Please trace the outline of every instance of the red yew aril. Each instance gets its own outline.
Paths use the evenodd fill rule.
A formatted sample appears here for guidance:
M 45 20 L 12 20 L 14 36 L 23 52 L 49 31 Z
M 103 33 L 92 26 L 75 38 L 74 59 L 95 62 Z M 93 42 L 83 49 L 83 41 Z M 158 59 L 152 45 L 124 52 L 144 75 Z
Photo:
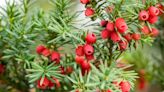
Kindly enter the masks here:
M 37 82 L 37 88 L 42 89 L 46 89 L 47 88 L 49 84 L 49 80 L 45 77 L 43 79 L 41 77 Z M 42 79 L 42 83 L 41 82 Z
M 122 81 L 119 85 L 121 90 L 123 91 L 121 92 L 130 92 L 131 85 L 130 84 L 128 81 Z
M 89 72 L 90 70 L 90 64 L 88 63 L 89 64 L 84 64 L 83 62 L 81 69 L 81 71 L 83 76 Z
M 60 73 L 64 75 L 65 75 L 66 71 L 65 73 L 65 68 L 62 66 L 60 66 Z
M 59 88 L 61 87 L 60 81 L 56 78 L 54 76 L 53 79 L 55 82 L 56 87 Z
M 112 22 L 108 22 L 106 26 L 106 29 L 109 31 L 114 31 L 114 23 Z
M 148 27 L 147 26 L 143 26 L 141 29 L 142 33 L 145 33 L 143 34 L 148 35 L 150 32 Z
M 124 19 L 122 18 L 117 18 L 115 22 L 115 25 L 119 32 L 120 33 L 122 34 L 123 33 L 128 29 L 128 27 Z
M 101 35 L 102 39 L 106 39 L 110 38 L 110 32 L 107 30 L 105 29 L 101 31 Z
M 87 17 L 92 16 L 93 16 L 95 12 L 94 11 L 93 9 L 88 7 L 89 8 L 86 8 L 85 12 L 85 16 L 89 16 Z
M 139 14 L 139 19 L 144 21 L 148 20 L 149 16 L 148 12 L 144 10 L 142 10 Z
M 5 66 L 2 64 L 0 64 L 0 74 L 4 73 L 5 69 Z
M 86 59 L 89 61 L 94 59 L 94 55 L 86 55 Z
M 134 39 L 136 41 L 141 39 L 141 35 L 136 33 L 132 34 L 133 41 Z
M 88 44 L 94 44 L 96 41 L 96 35 L 94 33 L 91 33 L 87 34 L 87 35 L 85 39 Z
M 108 21 L 104 20 L 103 19 L 100 23 L 100 26 L 105 27 L 107 25 Z
M 76 51 L 76 55 L 81 56 L 83 56 L 84 55 L 83 46 L 82 47 L 81 45 L 77 47 L 75 53 Z
M 153 24 L 157 22 L 158 20 L 158 16 L 150 16 L 148 20 L 149 23 Z
M 130 33 L 128 33 L 124 35 L 124 37 L 129 43 L 132 39 L 132 37 Z
M 59 64 L 60 62 L 60 54 L 59 53 L 54 51 L 53 53 L 52 51 L 51 57 L 51 61 L 55 61 L 56 64 Z
M 82 56 L 76 56 L 75 59 L 76 63 L 81 65 L 81 63 L 85 61 L 84 57 Z
M 126 50 L 128 45 L 129 44 L 125 41 L 120 41 L 119 44 L 119 49 L 122 51 Z
M 120 41 L 121 40 L 118 34 L 116 34 L 118 33 L 114 31 L 112 32 L 111 33 L 111 40 L 116 43 Z
M 151 8 L 150 6 L 148 10 L 150 15 L 152 16 L 156 16 L 160 13 L 159 9 L 153 6 L 151 6 Z
M 55 86 L 55 84 L 51 81 L 49 81 L 49 83 L 48 87 L 51 88 Z
M 40 45 L 36 47 L 36 51 L 39 55 L 40 54 L 43 52 L 44 49 L 45 51 L 46 47 L 42 45 Z
M 66 73 L 69 74 L 71 74 L 73 71 L 73 67 L 69 66 L 66 68 Z
M 157 15 L 160 15 L 164 13 L 161 11 L 164 11 L 164 6 L 162 4 L 158 4 L 155 6 L 159 9 L 160 13 Z
M 81 68 L 84 69 L 90 69 L 90 63 L 86 61 L 85 61 L 81 64 Z
M 91 1 L 89 0 L 81 0 L 79 1 L 83 4 L 87 4 Z
M 94 52 L 94 47 L 92 45 L 86 44 L 84 47 L 84 51 L 86 55 L 92 55 Z
M 46 57 L 48 57 L 51 53 L 52 52 L 48 49 L 44 49 L 41 54 Z
M 152 32 L 151 33 L 150 32 L 151 36 L 155 37 L 159 35 L 159 33 L 158 29 L 154 28 L 152 28 Z

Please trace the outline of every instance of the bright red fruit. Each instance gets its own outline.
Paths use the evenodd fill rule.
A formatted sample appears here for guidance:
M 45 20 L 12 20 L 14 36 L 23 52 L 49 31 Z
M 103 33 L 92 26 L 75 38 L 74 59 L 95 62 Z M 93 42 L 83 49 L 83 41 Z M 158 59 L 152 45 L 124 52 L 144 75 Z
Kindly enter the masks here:
M 41 77 L 37 82 L 37 88 L 42 89 L 46 89 L 47 88 L 49 84 L 49 80 L 45 77 L 42 79 Z M 43 80 L 42 84 L 41 81 L 41 80 Z
M 164 6 L 161 4 L 157 4 L 156 6 L 159 10 L 160 11 L 159 15 L 163 14 L 162 10 L 163 12 L 164 10 Z
M 150 32 L 151 36 L 155 37 L 159 35 L 159 33 L 158 29 L 154 28 L 152 28 L 152 32 L 151 33 Z
M 51 57 L 51 61 L 55 61 L 56 64 L 59 64 L 60 62 L 60 54 L 59 53 L 54 51 L 53 53 L 52 51 Z
M 84 62 L 84 60 L 85 60 L 83 56 L 76 56 L 75 60 L 77 64 L 82 64 L 80 63 Z
M 133 35 L 132 33 L 132 38 L 137 41 L 138 40 L 142 39 L 141 38 L 141 35 L 136 33 L 134 33 Z
M 93 9 L 88 7 L 89 8 L 86 8 L 85 12 L 85 16 L 90 16 L 94 15 L 94 10 Z
M 109 88 L 106 92 L 112 92 Z
M 139 14 L 139 19 L 144 21 L 147 20 L 148 20 L 149 16 L 148 12 L 144 10 L 142 10 Z
M 49 49 L 44 49 L 41 54 L 46 57 L 50 55 L 51 53 Z
M 4 73 L 5 69 L 5 66 L 2 64 L 0 64 L 0 74 Z
M 94 59 L 94 55 L 86 55 L 86 59 L 89 61 Z
M 144 33 L 146 35 L 150 33 L 149 28 L 147 26 L 143 26 L 141 29 L 142 33 Z
M 61 74 L 65 75 L 65 68 L 62 66 L 60 66 L 60 70 Z
M 105 27 L 107 25 L 108 21 L 104 20 L 103 19 L 100 23 L 100 26 Z
M 84 47 L 84 51 L 86 55 L 92 55 L 94 53 L 94 49 L 92 45 L 86 44 Z
M 119 47 L 121 51 L 127 50 L 126 49 L 128 45 L 129 44 L 125 41 L 120 41 L 119 43 Z
M 116 26 L 120 34 L 121 32 L 121 34 L 124 33 L 128 28 L 128 27 L 124 19 L 122 18 L 117 18 L 115 22 L 115 26 Z
M 107 30 L 105 29 L 101 31 L 101 35 L 102 39 L 108 39 L 110 36 L 110 32 Z
M 111 40 L 114 42 L 119 42 L 121 40 L 118 34 L 114 31 L 112 32 L 111 33 Z
M 36 51 L 39 55 L 40 54 L 43 52 L 44 49 L 45 51 L 46 47 L 42 45 L 40 45 L 36 47 Z
M 106 29 L 110 31 L 114 31 L 114 23 L 112 22 L 108 22 L 106 26 Z
M 57 88 L 61 87 L 60 82 L 57 78 L 53 77 L 52 79 L 54 80 Z
M 73 67 L 69 66 L 66 68 L 66 73 L 69 74 L 71 74 L 73 71 Z
M 84 55 L 83 46 L 81 46 L 81 45 L 77 47 L 76 50 L 76 55 L 81 56 L 83 56 Z
M 159 9 L 153 6 L 149 7 L 148 11 L 149 9 L 149 14 L 152 16 L 156 16 L 160 13 Z
M 130 90 L 131 86 L 129 82 L 125 81 L 122 81 L 119 85 L 121 90 L 123 91 L 121 92 L 130 92 Z
M 158 20 L 158 16 L 150 16 L 148 20 L 149 23 L 153 24 L 157 22 Z
M 82 72 L 83 77 L 85 74 L 89 72 L 91 67 L 90 68 L 90 63 L 86 61 L 85 61 L 81 64 Z
M 124 37 L 129 43 L 132 39 L 131 34 L 129 33 L 128 33 L 124 35 Z
M 48 87 L 51 88 L 55 86 L 55 84 L 51 81 L 49 79 L 49 83 Z
M 87 35 L 85 39 L 88 44 L 94 44 L 96 41 L 96 35 L 94 33 L 91 33 L 87 34 Z
M 87 4 L 91 1 L 89 0 L 81 0 L 79 1 L 83 4 Z

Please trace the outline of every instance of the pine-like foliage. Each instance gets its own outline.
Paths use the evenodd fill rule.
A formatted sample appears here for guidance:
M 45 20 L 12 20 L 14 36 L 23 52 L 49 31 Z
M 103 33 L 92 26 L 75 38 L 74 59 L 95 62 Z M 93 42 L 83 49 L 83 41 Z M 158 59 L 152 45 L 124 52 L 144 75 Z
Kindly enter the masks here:
M 1 46 L 0 58 L 2 62 L 6 65 L 6 71 L 4 75 L 7 80 L 12 79 L 9 84 L 18 89 L 22 90 L 25 92 L 30 88 L 34 88 L 39 92 L 49 92 L 53 91 L 58 92 L 109 92 L 125 92 L 122 90 L 133 90 L 135 79 L 138 78 L 136 73 L 132 70 L 128 70 L 132 65 L 123 66 L 119 66 L 118 61 L 117 61 L 123 53 L 127 50 L 131 50 L 132 48 L 136 48 L 138 43 L 142 44 L 145 42 L 151 44 L 154 38 L 150 35 L 145 35 L 139 31 L 144 24 L 152 31 L 153 25 L 147 21 L 142 21 L 138 20 L 138 14 L 141 10 L 145 9 L 145 10 L 151 6 L 155 6 L 159 1 L 155 0 L 149 0 L 144 2 L 143 0 L 99 0 L 90 0 L 89 4 L 84 5 L 86 8 L 90 7 L 94 10 L 94 14 L 88 17 L 89 22 L 96 20 L 93 24 L 87 26 L 94 28 L 87 30 L 83 30 L 79 27 L 83 27 L 85 28 L 87 23 L 78 27 L 81 21 L 77 21 L 78 19 L 79 12 L 75 11 L 75 13 L 72 8 L 76 3 L 72 3 L 72 0 L 49 0 L 49 2 L 53 7 L 52 11 L 45 12 L 40 9 L 35 13 L 32 16 L 28 17 L 29 8 L 32 2 L 33 1 L 27 0 L 22 0 L 20 6 L 14 2 L 11 4 L 7 2 L 7 8 L 2 8 L 3 10 L 1 18 L 1 26 L 0 31 L 1 37 L 0 48 Z M 115 28 L 116 33 L 122 42 L 123 46 L 125 45 L 124 41 L 128 42 L 127 43 L 123 50 L 119 42 L 115 42 L 111 39 L 102 39 L 100 30 L 105 29 L 99 25 L 100 20 L 103 20 L 115 22 L 118 17 L 124 19 L 128 27 L 127 33 L 133 34 L 138 33 L 141 37 L 141 39 L 134 39 L 129 42 L 125 41 L 124 34 L 118 32 L 117 28 Z M 77 65 L 77 50 L 80 45 L 84 46 L 83 47 L 82 51 L 85 52 L 85 64 Z M 88 34 L 96 32 L 90 36 L 96 36 L 96 42 L 90 44 L 86 41 L 91 39 L 87 39 Z M 91 56 L 87 56 L 85 50 L 91 50 L 93 46 L 94 52 Z M 87 45 L 89 45 L 88 48 L 83 48 Z M 87 70 L 88 71 L 84 70 L 84 65 Z M 85 15 L 88 16 L 86 12 L 85 10 Z M 33 50 L 36 48 L 36 51 Z

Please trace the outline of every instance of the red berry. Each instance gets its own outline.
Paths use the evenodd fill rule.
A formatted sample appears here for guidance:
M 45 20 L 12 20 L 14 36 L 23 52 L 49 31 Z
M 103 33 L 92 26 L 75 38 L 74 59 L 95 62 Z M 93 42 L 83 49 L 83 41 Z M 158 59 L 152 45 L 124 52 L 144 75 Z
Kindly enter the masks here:
M 127 50 L 126 49 L 128 45 L 129 44 L 125 41 L 120 41 L 119 43 L 119 47 L 121 51 Z
M 159 35 L 159 33 L 158 29 L 154 28 L 152 28 L 151 36 L 155 37 Z
M 49 84 L 49 80 L 45 77 L 43 79 L 41 77 L 37 82 L 37 88 L 42 89 L 46 89 L 47 88 Z M 41 82 L 42 79 L 42 83 Z
M 130 83 L 126 81 L 122 81 L 119 85 L 121 90 L 123 91 L 121 92 L 129 92 L 131 87 Z
M 92 45 L 86 44 L 84 47 L 84 51 L 86 55 L 92 55 L 94 53 L 94 49 Z
M 115 24 L 115 25 L 117 28 L 120 34 L 121 32 L 121 34 L 124 33 L 128 28 L 128 27 L 124 19 L 122 18 L 117 18 Z
M 112 92 L 109 88 L 106 92 Z
M 59 53 L 54 51 L 53 53 L 52 51 L 51 57 L 51 61 L 55 61 L 56 64 L 59 64 L 60 62 L 60 54 Z
M 45 49 L 42 51 L 42 55 L 46 57 L 48 57 L 51 53 L 49 49 Z
M 4 73 L 5 69 L 5 66 L 2 64 L 0 64 L 0 74 Z
M 69 65 L 66 69 L 66 73 L 69 74 L 71 74 L 73 72 L 73 68 L 70 66 Z
M 45 51 L 46 47 L 42 45 L 40 45 L 36 47 L 36 51 L 39 55 L 40 54 L 43 52 L 44 49 Z
M 94 59 L 94 55 L 86 55 L 86 59 L 89 61 Z
M 149 9 L 149 14 L 152 16 L 156 16 L 160 13 L 159 9 L 153 6 L 149 7 L 148 11 Z
M 145 26 L 141 28 L 142 33 L 146 34 L 145 35 L 149 34 L 149 32 L 150 32 L 148 27 L 146 26 Z
M 110 31 L 114 31 L 114 23 L 112 22 L 108 22 L 106 26 L 106 29 Z
M 61 87 L 60 82 L 57 78 L 53 77 L 53 79 L 55 82 L 57 88 Z
M 55 84 L 51 81 L 49 81 L 49 83 L 48 87 L 51 88 L 55 86 Z
M 84 55 L 83 46 L 78 46 L 76 49 L 76 55 L 81 56 L 83 56 Z
M 136 33 L 134 33 L 133 35 L 132 33 L 132 38 L 137 41 L 138 40 L 142 39 L 141 38 L 141 35 Z
M 80 56 L 76 56 L 75 60 L 77 64 L 82 64 L 80 63 L 84 62 L 84 57 Z
M 150 16 L 148 20 L 149 23 L 153 24 L 157 22 L 158 20 L 158 16 Z
M 94 44 L 96 41 L 96 35 L 94 33 L 91 33 L 87 34 L 87 35 L 85 39 L 88 44 Z
M 63 66 L 60 66 L 61 75 L 62 73 L 64 75 L 65 74 L 65 70 Z
M 103 19 L 100 23 L 100 26 L 105 27 L 107 25 L 108 21 L 104 20 Z
M 144 21 L 147 20 L 148 20 L 149 16 L 148 12 L 144 10 L 142 10 L 139 14 L 139 19 Z
M 83 63 L 82 61 L 81 68 L 84 69 L 90 69 L 90 63 L 86 61 L 84 61 Z
M 101 31 L 101 35 L 102 39 L 108 39 L 110 36 L 110 32 L 107 30 L 105 29 Z
M 90 16 L 94 15 L 94 10 L 91 8 L 87 8 L 85 11 L 85 16 Z
M 89 72 L 91 67 L 90 68 L 90 63 L 86 61 L 85 61 L 81 64 L 82 72 L 83 77 L 85 74 Z
M 129 43 L 132 39 L 131 34 L 129 33 L 125 35 L 124 36 L 124 37 Z
M 164 11 L 164 6 L 162 4 L 158 4 L 155 6 L 159 9 L 160 13 L 157 15 L 160 15 L 164 13 L 161 11 Z
M 89 0 L 81 0 L 79 1 L 83 4 L 87 4 L 91 1 Z
M 119 42 L 121 40 L 118 34 L 114 31 L 111 33 L 111 40 L 114 42 Z

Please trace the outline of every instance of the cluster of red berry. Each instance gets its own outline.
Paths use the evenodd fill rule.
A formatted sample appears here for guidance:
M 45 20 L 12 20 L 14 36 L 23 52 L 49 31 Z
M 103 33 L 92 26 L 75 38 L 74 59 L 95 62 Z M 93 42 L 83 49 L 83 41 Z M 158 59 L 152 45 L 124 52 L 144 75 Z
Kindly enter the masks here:
M 82 75 L 83 75 L 87 72 L 89 72 L 90 68 L 90 62 L 93 58 L 94 60 L 94 48 L 92 44 L 94 44 L 96 41 L 96 35 L 93 33 L 88 33 L 85 39 L 86 40 L 86 44 L 85 45 L 81 45 L 76 48 L 76 58 L 75 59 L 76 63 L 80 65 L 82 70 Z
M 128 41 L 131 41 L 133 37 L 134 40 L 138 40 L 140 39 L 140 35 L 138 34 L 133 34 L 131 35 L 128 33 L 125 34 L 125 33 L 128 29 L 128 27 L 124 19 L 122 18 L 117 18 L 115 22 L 103 20 L 101 21 L 100 26 L 104 27 L 105 28 L 101 31 L 101 35 L 102 39 L 111 39 L 114 43 L 118 43 L 119 44 L 119 48 L 120 50 L 124 50 L 126 49 L 128 45 Z M 124 35 L 123 36 L 126 40 L 120 38 L 123 37 L 120 35 Z
M 89 17 L 94 15 L 95 12 L 94 9 L 93 10 L 90 6 L 88 7 L 87 7 L 85 11 L 85 15 Z M 79 1 L 83 4 L 87 4 L 86 5 L 90 3 L 90 0 L 81 0 Z
M 37 88 L 42 89 L 53 88 L 55 86 L 57 88 L 59 88 L 61 86 L 59 80 L 56 78 L 52 77 L 53 80 L 52 81 L 50 80 L 46 77 L 42 78 L 40 78 L 37 82 Z M 42 82 L 41 83 L 41 81 L 42 81 Z
M 43 45 L 39 45 L 38 47 L 37 45 L 36 52 L 40 55 L 42 55 L 49 58 L 51 62 L 53 62 L 56 64 L 54 65 L 59 65 L 60 63 L 60 57 L 61 59 L 60 53 L 59 53 L 56 51 L 52 51 L 44 46 Z M 38 79 L 37 86 L 38 88 L 43 89 L 50 88 L 54 87 L 54 83 L 46 78 L 45 76 L 41 85 L 41 81 L 40 83 L 41 79 L 42 79 L 41 77 L 39 81 Z M 61 74 L 71 74 L 73 70 L 74 69 L 70 66 L 69 65 L 66 69 L 62 66 L 61 65 L 59 70 L 61 71 Z M 53 77 L 51 78 L 55 81 L 57 89 L 59 86 L 60 88 L 60 84 L 59 80 Z

